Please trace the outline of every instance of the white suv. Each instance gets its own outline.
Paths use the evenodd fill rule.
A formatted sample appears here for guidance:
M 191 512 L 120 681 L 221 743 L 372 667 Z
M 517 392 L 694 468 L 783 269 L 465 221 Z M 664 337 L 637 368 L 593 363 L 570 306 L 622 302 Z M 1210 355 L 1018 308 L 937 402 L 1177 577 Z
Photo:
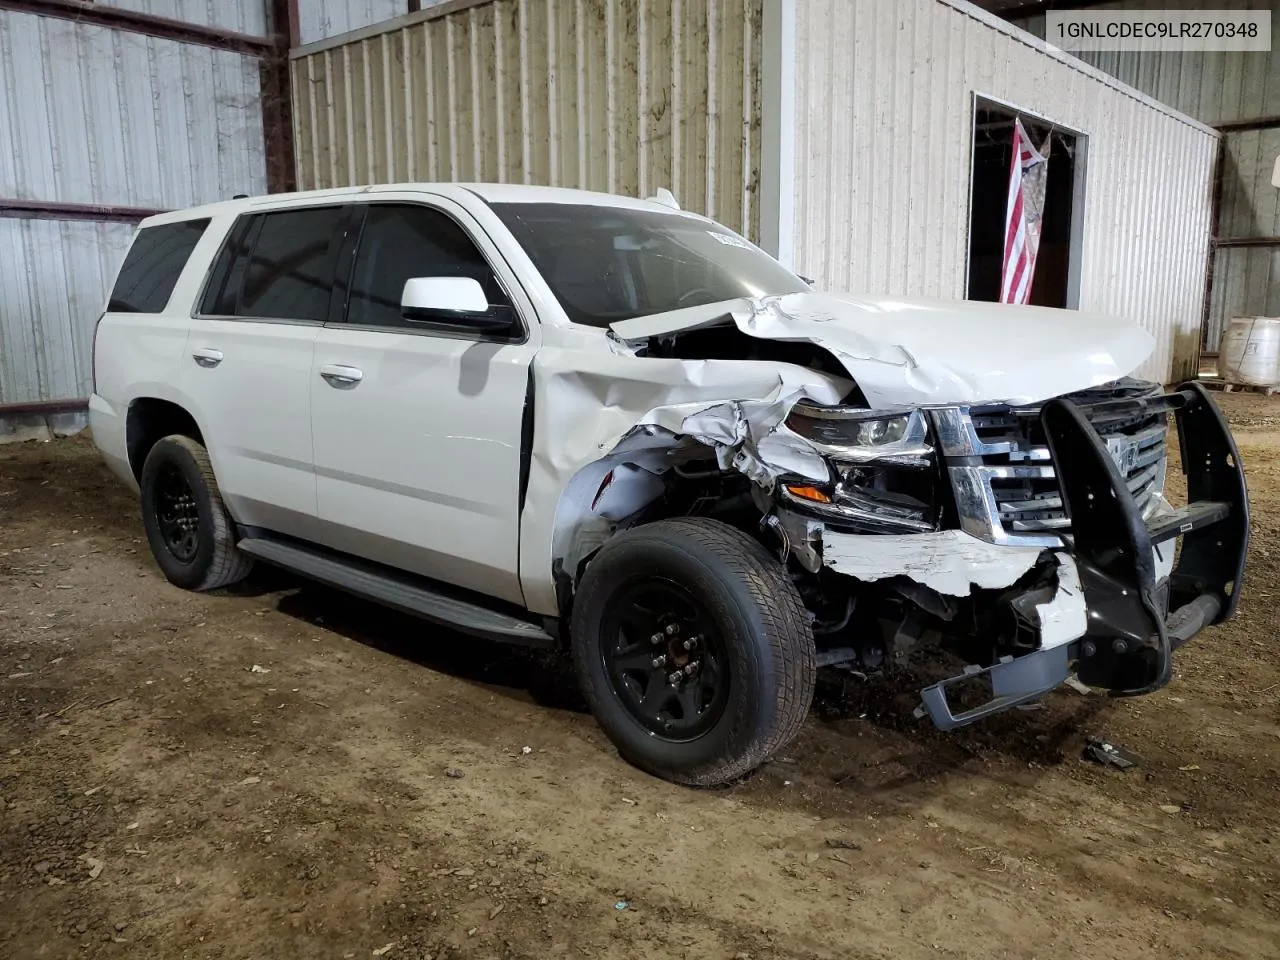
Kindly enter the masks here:
M 1171 651 L 1203 627 L 1230 617 L 1239 596 L 1249 521 L 1244 481 L 1232 438 L 1212 401 L 1196 383 L 1170 393 L 1127 377 L 1151 351 L 1150 337 L 1132 323 L 1072 311 L 823 295 L 730 229 L 666 203 L 531 186 L 407 184 L 244 199 L 150 218 L 141 225 L 95 334 L 92 432 L 108 464 L 139 491 L 148 539 L 164 575 L 183 588 L 214 589 L 246 576 L 255 557 L 483 638 L 571 648 L 580 682 L 599 721 L 625 758 L 658 775 L 689 784 L 717 784 L 748 772 L 795 737 L 806 715 L 819 665 L 870 671 L 928 652 L 957 666 L 922 692 L 920 711 L 946 729 L 1040 696 L 1071 675 L 1114 692 L 1147 692 L 1169 681 Z M 1191 504 L 1175 512 L 1162 499 L 1168 413 L 1178 418 Z M 957 711 L 955 687 L 977 683 L 986 693 Z

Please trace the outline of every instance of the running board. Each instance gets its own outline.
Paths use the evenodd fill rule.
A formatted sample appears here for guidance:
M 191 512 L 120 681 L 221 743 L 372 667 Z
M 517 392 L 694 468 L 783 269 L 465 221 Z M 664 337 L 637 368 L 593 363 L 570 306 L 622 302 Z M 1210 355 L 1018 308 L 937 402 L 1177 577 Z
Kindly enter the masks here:
M 310 579 L 401 611 L 488 639 L 539 647 L 549 647 L 555 644 L 553 637 L 537 624 L 448 594 L 411 575 L 297 544 L 256 536 L 248 536 L 237 542 L 238 549 L 268 563 L 286 568 Z

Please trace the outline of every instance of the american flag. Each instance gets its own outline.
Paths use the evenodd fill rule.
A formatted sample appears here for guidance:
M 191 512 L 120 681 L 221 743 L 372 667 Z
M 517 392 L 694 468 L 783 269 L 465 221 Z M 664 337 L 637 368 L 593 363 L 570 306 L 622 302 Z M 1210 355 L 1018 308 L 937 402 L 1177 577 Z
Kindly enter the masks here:
M 1045 175 L 1047 171 L 1047 142 L 1039 151 L 1033 146 L 1019 119 L 1015 121 L 1014 140 L 1011 160 L 1000 302 L 1025 304 L 1029 302 L 1039 244 L 1045 193 Z

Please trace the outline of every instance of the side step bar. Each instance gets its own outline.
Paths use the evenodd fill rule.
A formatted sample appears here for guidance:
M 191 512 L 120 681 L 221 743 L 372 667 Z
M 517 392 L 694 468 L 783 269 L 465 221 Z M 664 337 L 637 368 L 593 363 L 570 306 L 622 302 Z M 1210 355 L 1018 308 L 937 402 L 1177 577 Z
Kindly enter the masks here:
M 238 541 L 239 550 L 264 561 L 291 570 L 308 578 L 401 611 L 475 635 L 501 641 L 539 647 L 551 647 L 556 640 L 539 625 L 449 594 L 427 581 L 351 558 L 338 556 L 303 545 L 251 535 Z

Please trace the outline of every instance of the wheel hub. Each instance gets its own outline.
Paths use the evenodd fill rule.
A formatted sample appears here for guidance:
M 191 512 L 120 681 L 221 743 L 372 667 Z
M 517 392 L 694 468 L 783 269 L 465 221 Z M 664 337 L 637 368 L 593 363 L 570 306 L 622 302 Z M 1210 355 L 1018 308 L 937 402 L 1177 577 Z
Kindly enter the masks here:
M 632 716 L 654 736 L 676 742 L 696 739 L 714 726 L 727 702 L 728 672 L 723 643 L 706 609 L 681 585 L 662 577 L 641 578 L 621 588 L 611 603 L 602 634 L 604 665 L 615 693 Z
M 155 489 L 155 514 L 161 537 L 168 551 L 181 562 L 190 563 L 198 552 L 200 541 L 200 518 L 194 494 L 184 475 L 176 466 L 167 465 L 157 479 Z

